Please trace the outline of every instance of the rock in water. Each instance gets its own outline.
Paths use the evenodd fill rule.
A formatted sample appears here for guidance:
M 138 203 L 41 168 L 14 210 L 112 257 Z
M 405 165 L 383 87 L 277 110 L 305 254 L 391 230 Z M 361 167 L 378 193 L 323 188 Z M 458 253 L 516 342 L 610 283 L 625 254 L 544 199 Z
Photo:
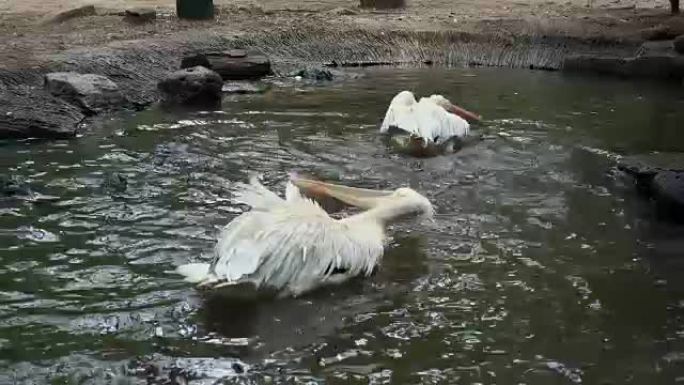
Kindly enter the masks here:
M 681 35 L 674 39 L 673 44 L 674 50 L 678 53 L 684 55 L 684 35 Z
M 223 81 L 220 75 L 211 70 L 201 66 L 196 66 L 174 72 L 158 83 L 158 89 L 162 92 L 164 101 L 167 102 L 178 103 L 186 105 L 193 105 L 214 104 L 220 102 L 222 95 L 222 89 Z
M 202 53 L 184 57 L 180 65 L 182 69 L 198 66 L 202 66 L 210 69 L 216 72 L 225 80 L 247 80 L 260 78 L 271 74 L 271 64 L 267 57 L 260 55 L 254 55 L 248 54 L 243 50 L 229 50 L 229 51 L 210 53 Z
M 115 109 L 127 104 L 127 100 L 120 91 L 117 85 L 108 78 L 104 76 L 93 74 L 81 74 L 73 72 L 61 72 L 45 74 L 45 88 L 53 95 L 59 97 L 81 108 L 87 114 L 95 114 L 105 110 Z
M 657 173 L 653 179 L 652 186 L 653 196 L 658 207 L 659 212 L 680 222 L 684 222 L 684 171 L 664 171 Z
M 20 92 L 15 90 L 15 92 L 0 92 L 0 138 L 70 138 L 75 136 L 79 124 L 85 117 L 79 109 L 61 99 L 56 98 L 39 89 L 28 93 Z

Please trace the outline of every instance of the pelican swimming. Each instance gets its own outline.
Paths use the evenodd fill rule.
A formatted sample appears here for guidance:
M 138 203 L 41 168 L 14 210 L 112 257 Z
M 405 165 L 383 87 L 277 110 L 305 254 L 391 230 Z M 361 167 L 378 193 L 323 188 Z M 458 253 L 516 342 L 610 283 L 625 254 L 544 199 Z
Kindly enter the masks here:
M 200 287 L 216 288 L 248 283 L 257 288 L 267 288 L 279 292 L 280 296 L 296 296 L 326 284 L 340 283 L 355 276 L 370 275 L 382 257 L 386 238 L 385 229 L 389 222 L 410 215 L 432 219 L 433 208 L 429 200 L 411 188 L 401 188 L 391 191 L 375 190 L 350 187 L 306 179 L 291 174 L 283 199 L 260 184 L 256 177 L 252 177 L 249 184 L 242 184 L 235 200 L 251 206 L 251 210 L 240 215 L 224 227 L 220 234 L 211 263 L 195 263 L 179 266 L 176 271 Z M 318 204 L 301 193 L 323 197 L 332 197 L 345 203 L 366 210 L 339 220 L 330 217 Z
M 447 99 L 439 94 L 421 98 L 417 103 L 412 91 L 401 91 L 392 100 L 380 128 L 381 133 L 396 133 L 396 130 L 409 135 L 408 139 L 396 144 L 415 155 L 433 155 L 439 152 L 452 152 L 458 141 L 469 135 L 470 129 L 469 121 L 477 121 L 481 118 L 473 113 L 453 104 Z

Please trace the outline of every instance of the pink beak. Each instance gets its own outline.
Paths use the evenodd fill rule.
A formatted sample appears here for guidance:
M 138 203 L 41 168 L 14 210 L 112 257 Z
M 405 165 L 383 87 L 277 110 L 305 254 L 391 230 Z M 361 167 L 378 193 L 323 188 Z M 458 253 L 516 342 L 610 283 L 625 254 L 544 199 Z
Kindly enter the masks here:
M 478 115 L 458 106 L 452 104 L 447 110 L 448 111 L 458 116 L 459 116 L 467 121 L 480 121 L 482 117 Z

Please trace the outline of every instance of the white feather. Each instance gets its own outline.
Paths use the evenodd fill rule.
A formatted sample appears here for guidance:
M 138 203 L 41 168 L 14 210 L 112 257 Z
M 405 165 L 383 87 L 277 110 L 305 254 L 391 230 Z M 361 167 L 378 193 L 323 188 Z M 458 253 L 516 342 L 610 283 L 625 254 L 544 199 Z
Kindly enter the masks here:
M 333 219 L 316 203 L 301 195 L 300 191 L 290 182 L 286 188 L 286 201 L 280 198 L 253 179 L 249 185 L 243 185 L 243 190 L 236 194 L 243 201 L 255 205 L 253 210 L 242 214 L 223 228 L 214 251 L 212 264 L 190 264 L 179 267 L 178 271 L 189 280 L 205 285 L 221 286 L 242 283 L 250 283 L 259 288 L 275 289 L 283 295 L 298 295 L 321 285 L 340 282 L 357 275 L 369 275 L 382 258 L 385 238 L 384 227 L 387 219 L 395 214 L 392 208 L 398 207 L 397 216 L 416 205 L 404 198 L 405 205 L 388 205 L 340 220 Z M 415 193 L 419 197 L 416 204 L 424 211 L 431 212 L 431 206 L 425 198 Z
M 428 98 L 421 98 L 418 103 L 410 91 L 402 91 L 392 99 L 380 129 L 381 133 L 386 133 L 392 127 L 396 128 L 421 138 L 427 142 L 442 143 L 455 137 L 462 138 L 469 134 L 470 126 L 468 122 L 462 118 L 447 111 L 441 104 L 448 101 L 439 95 L 433 95 Z

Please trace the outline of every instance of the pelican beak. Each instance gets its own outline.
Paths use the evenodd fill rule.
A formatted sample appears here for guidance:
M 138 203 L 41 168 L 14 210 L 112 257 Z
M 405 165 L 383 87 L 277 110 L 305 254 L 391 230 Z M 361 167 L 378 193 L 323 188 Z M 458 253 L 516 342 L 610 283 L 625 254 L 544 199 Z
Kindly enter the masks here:
M 480 121 L 482 117 L 461 107 L 453 104 L 451 104 L 447 109 L 446 107 L 447 111 L 448 111 L 458 116 L 459 116 L 467 121 Z
M 382 199 L 391 195 L 393 191 L 377 190 L 351 187 L 307 179 L 294 176 L 291 176 L 291 182 L 298 188 L 304 192 L 311 195 L 325 197 L 331 197 L 350 205 L 365 209 L 369 209 L 378 205 Z

